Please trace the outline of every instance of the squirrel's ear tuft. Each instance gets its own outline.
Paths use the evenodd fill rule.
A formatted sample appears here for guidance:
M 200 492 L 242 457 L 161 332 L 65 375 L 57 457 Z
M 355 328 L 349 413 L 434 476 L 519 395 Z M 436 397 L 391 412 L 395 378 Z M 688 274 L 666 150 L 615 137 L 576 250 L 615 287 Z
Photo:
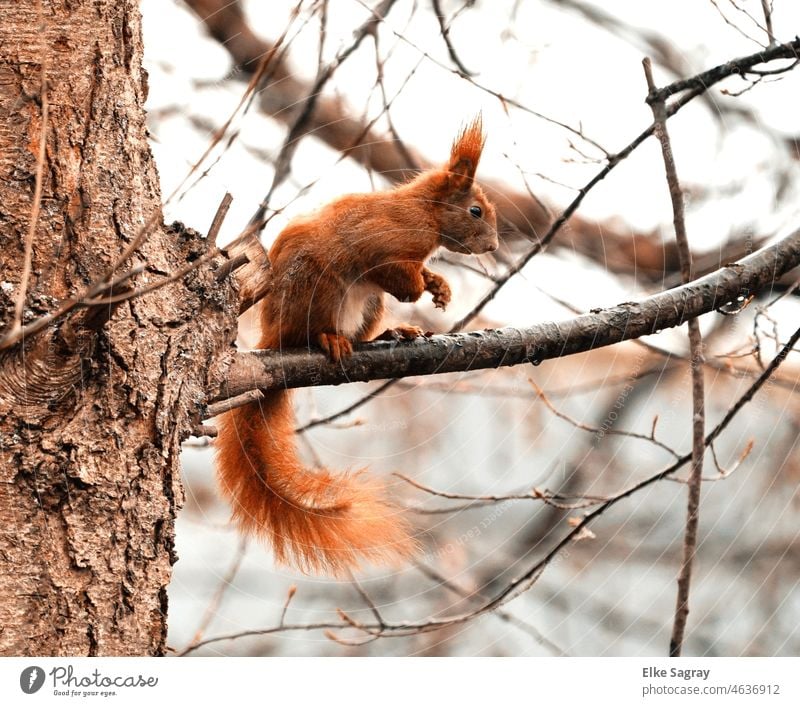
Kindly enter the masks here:
M 447 185 L 449 190 L 456 192 L 461 191 L 466 192 L 471 188 L 484 145 L 486 137 L 483 131 L 482 116 L 478 114 L 473 121 L 464 127 L 456 138 L 452 146 L 450 160 L 446 168 L 448 174 Z

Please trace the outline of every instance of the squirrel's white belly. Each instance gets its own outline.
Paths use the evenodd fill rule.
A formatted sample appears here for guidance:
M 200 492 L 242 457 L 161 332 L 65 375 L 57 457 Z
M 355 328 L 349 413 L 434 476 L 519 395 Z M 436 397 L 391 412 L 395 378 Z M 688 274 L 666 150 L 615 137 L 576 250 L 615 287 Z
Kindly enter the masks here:
M 352 338 L 362 327 L 366 308 L 369 304 L 371 295 L 380 295 L 382 291 L 378 286 L 368 282 L 358 282 L 350 285 L 347 290 L 340 306 L 337 318 L 337 333 Z

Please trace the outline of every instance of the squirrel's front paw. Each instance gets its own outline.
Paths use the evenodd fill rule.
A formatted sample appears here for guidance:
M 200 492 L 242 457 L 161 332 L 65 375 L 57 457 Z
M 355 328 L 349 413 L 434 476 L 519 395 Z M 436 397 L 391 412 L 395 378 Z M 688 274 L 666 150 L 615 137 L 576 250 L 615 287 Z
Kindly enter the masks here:
M 353 351 L 351 341 L 344 336 L 334 333 L 321 333 L 318 337 L 319 344 L 323 350 L 333 362 L 338 362 L 342 359 L 351 356 Z
M 436 307 L 444 310 L 451 301 L 452 293 L 447 281 L 441 276 L 433 272 L 426 270 L 423 274 L 425 285 L 425 289 L 433 294 L 433 302 Z

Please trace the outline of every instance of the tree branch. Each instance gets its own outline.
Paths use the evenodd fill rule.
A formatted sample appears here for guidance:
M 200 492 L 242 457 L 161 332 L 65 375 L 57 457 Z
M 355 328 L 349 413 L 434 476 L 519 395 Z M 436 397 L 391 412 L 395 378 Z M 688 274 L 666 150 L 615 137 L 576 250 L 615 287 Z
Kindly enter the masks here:
M 473 76 L 476 74 L 468 70 L 460 59 L 450 39 L 449 33 L 450 29 L 449 25 L 446 21 L 445 15 L 441 6 L 440 0 L 432 0 L 432 4 L 435 16 L 440 28 L 440 34 L 445 44 L 451 60 L 463 75 L 468 76 Z
M 671 96 L 683 91 L 700 89 L 705 90 L 712 85 L 730 76 L 747 74 L 756 65 L 779 59 L 800 59 L 800 38 L 796 37 L 793 41 L 783 44 L 779 44 L 747 56 L 735 59 L 689 78 L 674 82 L 660 89 L 651 91 L 646 100 L 651 105 L 660 101 L 665 101 Z
M 690 366 L 692 385 L 692 449 L 687 512 L 682 564 L 678 580 L 678 588 L 673 630 L 669 650 L 670 657 L 680 657 L 689 609 L 689 598 L 693 561 L 696 550 L 703 463 L 705 452 L 704 438 L 705 428 L 703 345 L 699 324 L 695 318 L 687 321 L 690 350 Z M 660 143 L 672 205 L 675 235 L 680 257 L 682 278 L 685 283 L 692 279 L 692 259 L 685 222 L 683 193 L 681 189 L 667 125 L 667 113 L 665 100 L 657 100 L 651 103 L 656 135 Z M 649 94 L 656 92 L 650 59 L 645 57 L 643 63 Z
M 410 342 L 374 342 L 357 345 L 351 358 L 335 365 L 320 352 L 306 350 L 242 352 L 236 356 L 224 387 L 211 401 L 227 399 L 254 389 L 263 390 L 327 385 L 510 366 L 528 362 L 535 365 L 544 360 L 580 353 L 658 332 L 712 311 L 742 296 L 747 296 L 772 286 L 776 279 L 800 264 L 800 234 L 798 230 L 774 244 L 698 280 L 635 302 L 628 302 L 563 321 L 542 323 L 528 328 L 510 328 L 431 337 Z

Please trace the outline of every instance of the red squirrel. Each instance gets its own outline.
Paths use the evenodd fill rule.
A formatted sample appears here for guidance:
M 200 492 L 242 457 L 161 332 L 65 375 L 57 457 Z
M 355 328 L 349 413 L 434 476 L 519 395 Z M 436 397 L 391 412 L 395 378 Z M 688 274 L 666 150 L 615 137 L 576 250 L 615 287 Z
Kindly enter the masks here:
M 401 302 L 416 302 L 425 291 L 432 293 L 434 306 L 445 309 L 452 296 L 447 280 L 424 265 L 439 246 L 458 253 L 481 254 L 498 248 L 495 209 L 473 178 L 486 140 L 480 116 L 461 130 L 453 144 L 447 165 L 420 173 L 413 180 L 387 191 L 342 196 L 314 213 L 292 220 L 278 236 L 268 253 L 273 286 L 260 305 L 261 349 L 320 346 L 333 362 L 351 354 L 353 342 L 373 340 L 380 329 L 386 291 Z M 241 530 L 267 539 L 277 560 L 305 570 L 341 574 L 357 566 L 362 559 L 380 563 L 397 564 L 417 551 L 410 526 L 385 496 L 382 488 L 366 481 L 363 471 L 335 475 L 325 469 L 307 469 L 298 458 L 294 440 L 294 418 L 289 390 L 267 391 L 261 400 L 225 413 L 218 422 L 217 464 L 220 487 L 232 504 L 234 518 Z M 423 334 L 417 326 L 403 325 L 383 333 L 409 340 Z

